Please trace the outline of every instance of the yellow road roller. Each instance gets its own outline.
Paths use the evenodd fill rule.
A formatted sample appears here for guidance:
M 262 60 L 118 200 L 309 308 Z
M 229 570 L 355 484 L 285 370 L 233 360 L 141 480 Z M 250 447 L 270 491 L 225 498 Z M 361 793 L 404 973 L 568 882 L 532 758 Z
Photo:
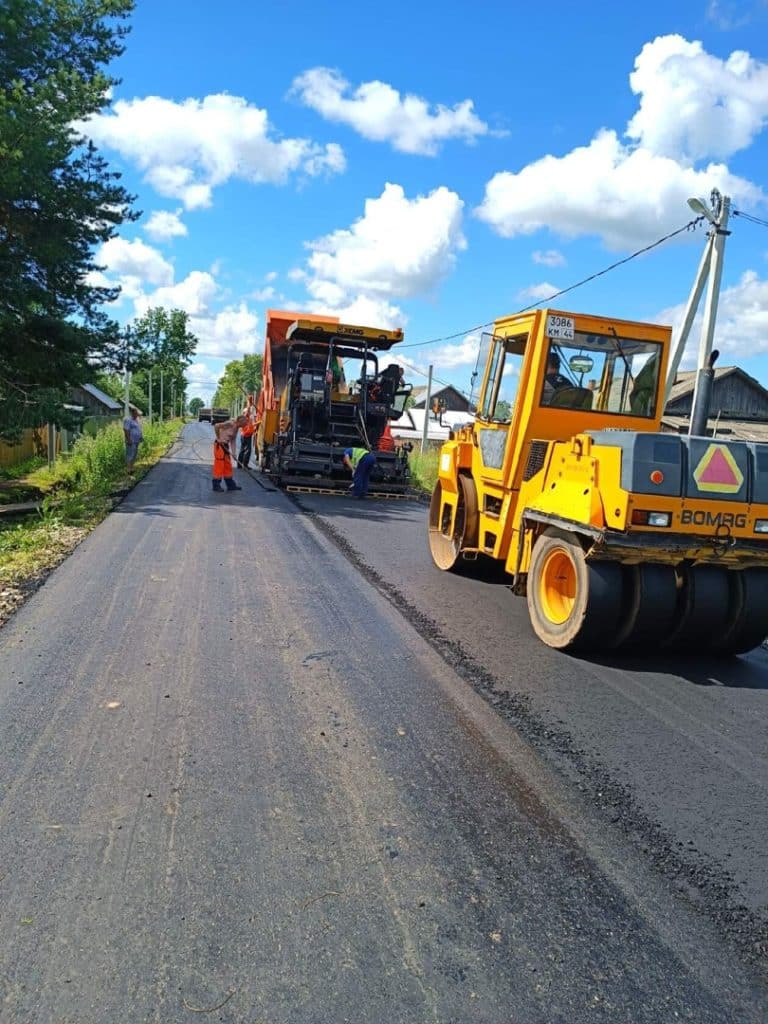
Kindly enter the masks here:
M 432 559 L 441 571 L 469 571 L 480 556 L 502 561 L 515 593 L 526 597 L 532 628 L 545 645 L 563 650 L 602 651 L 627 647 L 686 649 L 728 655 L 750 651 L 768 635 L 768 445 L 705 435 L 695 436 L 662 431 L 665 380 L 671 345 L 670 327 L 547 309 L 500 318 L 483 338 L 485 367 L 475 421 L 455 430 L 439 452 L 438 477 L 430 503 L 428 534 Z M 517 385 L 515 403 L 501 401 L 502 390 Z

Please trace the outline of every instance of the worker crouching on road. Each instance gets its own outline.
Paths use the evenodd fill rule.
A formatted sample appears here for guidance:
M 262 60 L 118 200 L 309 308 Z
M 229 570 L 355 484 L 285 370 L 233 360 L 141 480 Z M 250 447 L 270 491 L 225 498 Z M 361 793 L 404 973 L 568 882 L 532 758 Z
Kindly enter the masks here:
M 216 438 L 213 445 L 213 476 L 212 485 L 214 491 L 222 491 L 222 480 L 228 490 L 238 490 L 243 489 L 233 481 L 232 456 L 231 452 L 238 429 L 240 429 L 246 424 L 247 420 L 245 416 L 240 416 L 235 419 L 231 419 L 214 425 Z
M 347 448 L 343 454 L 343 464 L 353 472 L 352 495 L 355 499 L 362 500 L 367 496 L 371 472 L 376 463 L 376 455 L 366 448 Z

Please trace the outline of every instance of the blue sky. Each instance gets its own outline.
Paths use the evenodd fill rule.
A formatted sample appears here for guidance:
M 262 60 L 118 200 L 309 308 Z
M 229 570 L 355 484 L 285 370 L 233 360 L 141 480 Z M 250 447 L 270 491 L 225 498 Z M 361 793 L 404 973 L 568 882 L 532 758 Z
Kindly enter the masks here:
M 111 107 L 86 127 L 137 199 L 144 216 L 98 253 L 107 279 L 124 287 L 113 314 L 125 321 L 156 303 L 187 309 L 200 344 L 190 377 L 190 394 L 209 399 L 226 360 L 262 350 L 266 308 L 336 313 L 351 322 L 405 328 L 405 346 L 458 333 L 452 341 L 401 349 L 413 383 L 431 361 L 438 378 L 468 390 L 479 338 L 469 330 L 574 283 L 688 222 L 687 198 L 717 188 L 733 197 L 734 208 L 768 220 L 768 0 L 609 4 L 390 1 L 387 5 L 229 0 L 138 0 Z M 563 297 L 558 306 L 570 310 L 677 323 L 691 287 L 706 236 L 700 228 Z M 737 362 L 768 386 L 768 229 L 735 217 L 727 245 L 716 344 L 721 350 L 720 366 Z

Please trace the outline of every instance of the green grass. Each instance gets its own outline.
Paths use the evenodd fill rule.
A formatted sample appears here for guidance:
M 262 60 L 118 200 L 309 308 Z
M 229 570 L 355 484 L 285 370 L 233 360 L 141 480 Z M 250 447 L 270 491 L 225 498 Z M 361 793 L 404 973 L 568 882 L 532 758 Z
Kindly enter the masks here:
M 43 497 L 41 513 L 30 515 L 20 522 L 0 522 L 0 623 L 22 602 L 31 585 L 66 557 L 85 535 L 102 520 L 112 507 L 112 494 L 123 489 L 142 476 L 157 462 L 180 431 L 182 421 L 175 420 L 143 426 L 144 437 L 132 477 L 126 473 L 124 435 L 120 424 L 112 424 L 94 437 L 82 436 L 69 454 L 58 459 L 53 468 L 43 466 L 25 474 L 24 485 Z
M 0 481 L 19 481 L 35 470 L 46 464 L 46 457 L 35 456 L 21 462 L 8 467 L 0 467 Z
M 41 467 L 45 465 L 47 460 L 40 457 L 34 457 L 10 467 L 0 467 L 0 505 L 15 504 L 39 500 L 42 496 L 40 489 L 29 481 L 29 476 Z
M 70 496 L 104 497 L 130 480 L 125 468 L 125 447 L 122 426 L 114 422 L 94 436 L 85 435 L 79 438 L 69 453 L 60 457 L 51 470 L 46 466 L 27 476 L 27 482 L 34 485 L 47 494 L 63 493 Z M 142 425 L 144 437 L 135 466 L 135 475 L 141 475 L 152 466 L 178 433 L 181 425 L 179 420 Z
M 411 471 L 412 482 L 414 486 L 431 493 L 437 479 L 437 471 L 439 452 L 439 448 L 428 449 L 422 454 L 417 450 L 412 451 L 409 457 L 409 464 Z

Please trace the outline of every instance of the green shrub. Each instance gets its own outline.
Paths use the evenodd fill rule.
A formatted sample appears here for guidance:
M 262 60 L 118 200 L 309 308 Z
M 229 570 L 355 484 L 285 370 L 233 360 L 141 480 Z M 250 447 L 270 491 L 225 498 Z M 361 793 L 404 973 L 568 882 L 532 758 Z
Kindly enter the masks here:
M 60 474 L 71 489 L 83 490 L 93 494 L 102 494 L 108 492 L 124 470 L 125 460 L 125 447 L 122 427 L 116 424 L 111 424 L 93 437 L 84 435 L 77 440 L 69 457 L 62 462 Z
M 412 451 L 409 457 L 409 462 L 413 485 L 431 493 L 437 479 L 437 472 L 439 448 L 426 449 L 423 454 L 417 450 Z
M 70 452 L 60 457 L 51 470 L 45 467 L 34 473 L 30 481 L 60 501 L 66 495 L 87 495 L 93 497 L 106 496 L 126 481 L 124 432 L 121 424 L 112 421 L 94 436 L 82 435 L 74 444 Z M 181 423 L 176 420 L 152 424 L 143 424 L 144 440 L 139 449 L 136 470 L 140 473 L 152 466 L 178 434 Z

